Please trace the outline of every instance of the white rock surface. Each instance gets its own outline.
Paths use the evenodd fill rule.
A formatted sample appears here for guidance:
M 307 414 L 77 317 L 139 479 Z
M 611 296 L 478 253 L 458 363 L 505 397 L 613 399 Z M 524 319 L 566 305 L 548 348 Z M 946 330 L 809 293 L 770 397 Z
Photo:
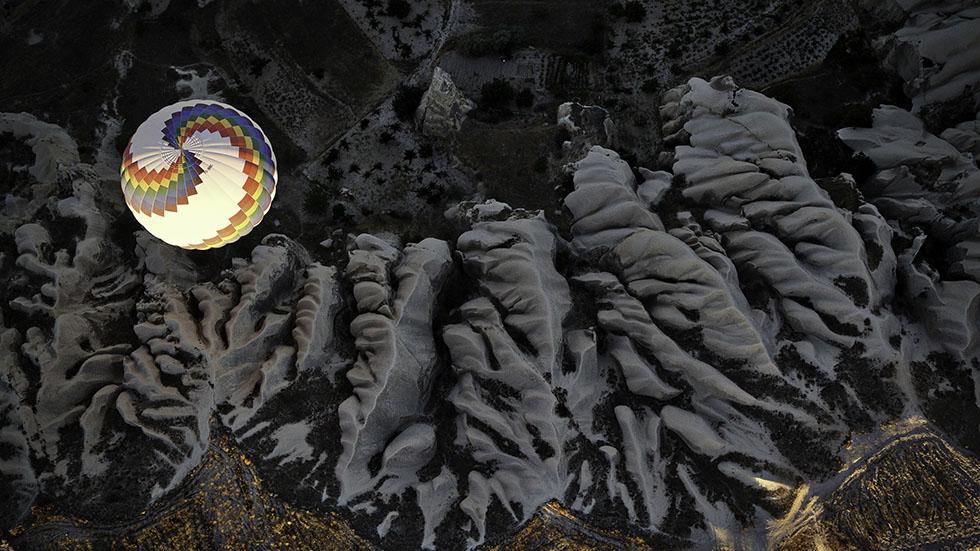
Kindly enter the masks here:
M 892 0 L 883 3 L 875 9 L 893 10 L 892 4 L 897 5 L 905 14 L 904 24 L 887 41 L 885 62 L 895 70 L 905 83 L 905 90 L 916 110 L 935 103 L 959 100 L 965 92 L 975 102 L 980 101 L 980 92 L 975 85 L 980 79 L 980 12 L 975 3 L 968 0 Z
M 420 434 L 404 432 L 388 444 L 408 419 L 420 414 L 432 383 L 436 361 L 435 344 L 431 328 L 438 294 L 451 268 L 448 244 L 440 240 L 427 239 L 415 245 L 409 245 L 402 253 L 372 236 L 363 235 L 356 238 L 346 276 L 353 282 L 358 314 L 350 324 L 359 358 L 346 375 L 354 388 L 354 395 L 343 402 L 338 409 L 343 451 L 336 467 L 341 486 L 340 502 L 344 503 L 370 489 L 375 483 L 367 469 L 369 459 L 379 452 L 394 453 L 399 437 L 412 445 L 426 447 Z M 416 470 L 426 462 L 416 454 Z
M 486 513 L 494 497 L 517 522 L 525 520 L 544 502 L 560 495 L 568 475 L 563 443 L 571 431 L 567 421 L 555 415 L 557 402 L 549 381 L 556 377 L 559 348 L 562 342 L 562 322 L 571 305 L 567 285 L 554 269 L 556 238 L 543 216 L 513 217 L 506 220 L 478 222 L 457 240 L 464 268 L 475 279 L 482 296 L 467 301 L 458 309 L 463 322 L 445 327 L 443 334 L 458 381 L 448 397 L 459 412 L 458 445 L 471 447 L 474 459 L 492 472 L 490 476 L 474 469 L 467 473 L 469 490 L 459 505 L 475 525 L 470 542 L 478 545 L 486 536 Z
M 480 290 L 503 309 L 502 320 L 506 327 L 526 336 L 533 356 L 541 373 L 550 375 L 554 373 L 562 339 L 562 323 L 571 306 L 566 280 L 555 270 L 554 263 L 557 241 L 552 229 L 541 213 L 528 217 L 513 216 L 505 221 L 481 221 L 474 224 L 472 230 L 460 236 L 457 243 L 464 268 L 476 279 Z
M 454 84 L 449 74 L 436 66 L 433 71 L 432 79 L 420 102 L 415 115 L 416 123 L 424 135 L 445 138 L 449 137 L 460 130 L 468 112 L 475 108 L 476 104 L 465 96 Z
M 868 157 L 879 170 L 870 183 L 871 189 L 888 200 L 874 203 L 894 217 L 900 207 L 894 200 L 915 201 L 925 197 L 929 203 L 916 203 L 918 210 L 927 210 L 932 206 L 932 216 L 938 216 L 934 207 L 966 206 L 976 211 L 977 197 L 980 193 L 980 172 L 972 153 L 962 152 L 949 142 L 928 132 L 918 116 L 893 106 L 881 106 L 874 111 L 872 128 L 847 128 L 839 130 L 838 135 L 853 150 Z M 933 178 L 917 176 L 914 172 L 917 167 L 927 167 L 936 174 Z M 926 217 L 926 212 L 913 212 L 908 214 L 919 219 Z
M 76 143 L 60 126 L 40 121 L 28 113 L 0 113 L 0 133 L 11 133 L 14 137 L 23 139 L 25 144 L 32 148 L 36 158 L 29 171 L 41 184 L 51 184 L 56 182 L 64 170 L 71 168 L 80 161 Z

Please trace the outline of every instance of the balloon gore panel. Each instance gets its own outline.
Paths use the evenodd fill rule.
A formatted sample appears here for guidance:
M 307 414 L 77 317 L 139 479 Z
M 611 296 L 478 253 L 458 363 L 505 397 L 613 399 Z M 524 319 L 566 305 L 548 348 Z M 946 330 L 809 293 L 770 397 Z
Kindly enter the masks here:
M 204 249 L 221 246 L 234 241 L 254 228 L 268 211 L 275 194 L 277 177 L 276 160 L 270 144 L 257 124 L 235 108 L 218 102 L 193 100 L 171 105 L 150 116 L 137 130 L 124 152 L 121 170 L 121 185 L 126 202 L 136 218 L 152 234 L 168 243 L 189 249 Z

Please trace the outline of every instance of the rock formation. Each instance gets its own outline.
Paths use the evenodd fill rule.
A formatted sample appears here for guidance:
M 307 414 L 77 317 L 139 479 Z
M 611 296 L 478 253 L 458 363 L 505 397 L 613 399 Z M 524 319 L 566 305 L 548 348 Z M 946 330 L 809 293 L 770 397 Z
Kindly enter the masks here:
M 883 46 L 885 63 L 905 81 L 905 91 L 917 109 L 933 104 L 972 98 L 973 102 L 980 101 L 980 91 L 976 85 L 980 78 L 980 16 L 973 2 L 961 0 L 892 0 L 873 7 L 880 13 L 899 13 L 898 18 L 904 18 L 901 28 L 885 39 Z
M 428 136 L 446 138 L 457 132 L 461 128 L 467 113 L 477 106 L 457 88 L 449 75 L 439 67 L 434 67 L 432 79 L 416 111 L 416 123 L 424 135 Z
M 435 376 L 436 356 L 432 326 L 437 296 L 451 268 L 450 249 L 444 241 L 429 239 L 406 247 L 402 252 L 373 236 L 363 235 L 356 238 L 346 274 L 352 286 L 358 314 L 351 323 L 350 329 L 358 354 L 357 361 L 345 375 L 353 386 L 353 395 L 342 403 L 338 409 L 343 449 L 337 467 L 337 475 L 341 483 L 341 504 L 382 483 L 381 493 L 400 493 L 415 479 L 415 473 L 428 462 L 435 445 L 433 427 L 428 423 L 410 423 L 422 413 Z M 376 454 L 382 454 L 381 470 L 372 478 L 367 464 Z
M 791 107 L 726 78 L 694 78 L 663 93 L 659 115 L 663 143 L 657 171 L 632 166 L 617 152 L 608 111 L 569 104 L 562 106 L 568 178 L 560 216 L 493 201 L 460 203 L 446 212 L 452 235 L 412 242 L 363 233 L 347 239 L 347 260 L 328 265 L 289 237 L 275 233 L 206 258 L 164 246 L 129 223 L 113 185 L 81 160 L 68 135 L 27 115 L 0 115 L 0 131 L 31 147 L 31 186 L 8 191 L 0 231 L 0 267 L 5 283 L 0 321 L 0 490 L 11 497 L 0 515 L 4 528 L 20 521 L 33 504 L 55 504 L 83 517 L 126 525 L 133 512 L 161 506 L 199 481 L 192 475 L 221 437 L 241 449 L 281 499 L 349 520 L 361 536 L 384 548 L 465 548 L 502 541 L 522 525 L 564 506 L 602 534 L 628 526 L 634 536 L 656 547 L 762 546 L 769 522 L 782 518 L 774 536 L 796 538 L 813 518 L 858 543 L 882 542 L 846 513 L 856 503 L 883 503 L 894 496 L 874 494 L 867 479 L 842 479 L 857 468 L 838 452 L 850 441 L 887 423 L 923 416 L 964 450 L 980 450 L 977 397 L 980 365 L 980 182 L 976 102 L 965 111 L 949 110 L 949 101 L 976 90 L 975 9 L 964 4 L 901 1 L 889 13 L 904 26 L 887 45 L 890 63 L 906 79 L 913 110 L 881 105 L 870 128 L 840 129 L 841 142 L 867 161 L 869 174 L 813 178 L 793 127 Z M 468 104 L 438 69 L 418 115 L 429 134 L 457 129 Z M 860 460 L 872 478 L 908 467 L 888 453 Z M 968 460 L 929 475 L 958 483 L 972 500 Z M 928 454 L 961 450 L 925 435 Z M 787 498 L 810 490 L 824 509 Z

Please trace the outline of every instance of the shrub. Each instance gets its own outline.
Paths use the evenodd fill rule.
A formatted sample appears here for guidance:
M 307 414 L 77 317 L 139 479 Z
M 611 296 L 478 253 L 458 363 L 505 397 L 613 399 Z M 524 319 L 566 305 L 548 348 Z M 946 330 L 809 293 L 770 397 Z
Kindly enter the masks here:
M 646 9 L 642 2 L 638 0 L 630 0 L 625 3 L 623 13 L 625 19 L 629 22 L 640 22 L 646 17 Z
M 353 223 L 353 217 L 347 213 L 346 208 L 343 204 L 337 203 L 333 206 L 332 213 L 332 219 L 334 223 L 345 224 L 349 224 Z
M 423 87 L 402 84 L 397 88 L 393 101 L 393 108 L 396 115 L 401 120 L 406 121 L 414 119 L 415 113 L 420 103 L 425 91 Z
M 313 183 L 307 190 L 305 195 L 303 204 L 304 210 L 310 214 L 321 216 L 325 213 L 330 202 L 331 192 L 324 185 L 317 183 Z
M 495 109 L 507 107 L 515 96 L 515 92 L 513 87 L 508 81 L 500 79 L 496 79 L 483 85 L 481 89 L 481 93 L 480 106 L 486 109 Z
M 402 20 L 411 13 L 411 4 L 406 0 L 388 0 L 387 7 L 387 14 Z

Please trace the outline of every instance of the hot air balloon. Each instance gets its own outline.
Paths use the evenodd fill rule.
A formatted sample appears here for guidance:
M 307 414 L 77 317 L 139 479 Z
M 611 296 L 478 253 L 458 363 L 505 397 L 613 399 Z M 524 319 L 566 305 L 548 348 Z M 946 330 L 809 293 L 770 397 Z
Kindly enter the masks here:
M 152 234 L 167 243 L 187 249 L 205 249 L 223 246 L 250 232 L 268 212 L 276 190 L 277 173 L 275 156 L 265 135 L 253 120 L 233 107 L 216 101 L 193 100 L 175 103 L 155 113 L 139 126 L 125 150 L 121 170 L 121 184 L 126 203 L 138 221 Z

